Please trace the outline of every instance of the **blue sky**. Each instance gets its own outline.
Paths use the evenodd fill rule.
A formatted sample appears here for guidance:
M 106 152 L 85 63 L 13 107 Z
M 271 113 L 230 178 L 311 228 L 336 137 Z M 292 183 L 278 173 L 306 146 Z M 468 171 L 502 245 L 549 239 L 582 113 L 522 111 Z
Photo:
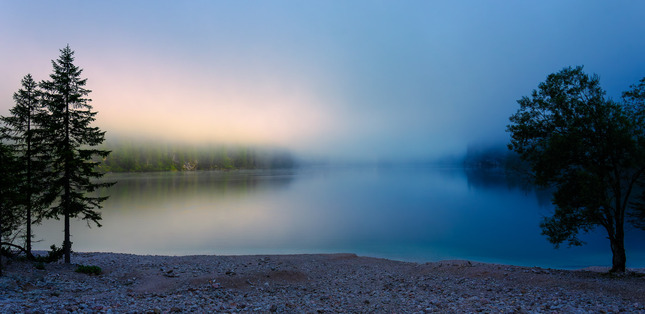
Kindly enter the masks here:
M 420 158 L 462 153 L 471 143 L 503 143 L 508 138 L 505 129 L 509 116 L 519 108 L 515 101 L 531 92 L 547 75 L 567 66 L 584 65 L 587 72 L 600 74 L 601 84 L 613 98 L 645 76 L 645 2 L 635 1 L 230 1 L 0 1 L 0 93 L 0 114 L 6 115 L 13 104 L 11 97 L 25 74 L 30 73 L 38 80 L 48 79 L 52 62 L 67 43 L 76 51 L 76 64 L 84 69 L 94 108 L 99 112 L 97 125 L 108 131 L 108 137 L 135 136 L 168 140 L 280 146 L 308 156 L 375 159 L 390 158 Z

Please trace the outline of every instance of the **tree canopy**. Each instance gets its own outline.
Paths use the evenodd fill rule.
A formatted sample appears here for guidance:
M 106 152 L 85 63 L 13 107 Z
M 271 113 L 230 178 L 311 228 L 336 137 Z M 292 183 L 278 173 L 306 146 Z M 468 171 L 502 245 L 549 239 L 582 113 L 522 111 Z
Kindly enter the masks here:
M 597 75 L 590 76 L 584 73 L 582 65 L 574 68 L 569 67 L 548 76 L 529 97 L 519 99 L 520 110 L 510 117 L 511 124 L 506 128 L 511 134 L 510 149 L 515 151 L 530 165 L 535 183 L 542 186 L 551 186 L 555 188 L 552 201 L 555 206 L 554 216 L 545 218 L 541 225 L 544 234 L 556 246 L 564 242 L 574 245 L 583 245 L 578 235 L 601 225 L 606 230 L 613 256 L 612 271 L 625 272 L 626 258 L 624 244 L 624 225 L 626 214 L 639 212 L 634 204 L 634 190 L 639 187 L 645 168 L 645 131 L 643 124 L 642 90 L 635 89 L 627 93 L 633 100 L 632 104 L 616 102 L 606 98 Z

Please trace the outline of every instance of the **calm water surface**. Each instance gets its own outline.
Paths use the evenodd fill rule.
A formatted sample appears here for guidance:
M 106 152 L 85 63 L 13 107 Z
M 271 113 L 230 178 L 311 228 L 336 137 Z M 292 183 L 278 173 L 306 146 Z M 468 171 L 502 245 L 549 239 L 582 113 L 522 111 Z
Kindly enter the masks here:
M 554 249 L 540 233 L 539 222 L 552 211 L 548 193 L 535 191 L 508 181 L 499 173 L 457 168 L 374 168 L 307 169 L 288 171 L 246 171 L 136 174 L 115 174 L 108 177 L 119 182 L 105 193 L 112 196 L 104 203 L 102 226 L 89 229 L 84 221 L 72 221 L 73 251 L 106 251 L 145 254 L 179 255 L 206 254 L 254 254 L 352 252 L 362 255 L 421 262 L 448 259 L 463 259 L 521 265 L 560 268 L 578 268 L 593 265 L 610 265 L 611 257 L 608 242 L 600 230 L 583 237 L 590 243 L 582 247 Z M 645 232 L 629 229 L 627 235 L 628 267 L 645 267 Z M 44 239 L 35 246 L 39 249 L 46 249 L 52 244 L 62 244 L 63 221 L 48 221 L 35 229 L 37 239 Z

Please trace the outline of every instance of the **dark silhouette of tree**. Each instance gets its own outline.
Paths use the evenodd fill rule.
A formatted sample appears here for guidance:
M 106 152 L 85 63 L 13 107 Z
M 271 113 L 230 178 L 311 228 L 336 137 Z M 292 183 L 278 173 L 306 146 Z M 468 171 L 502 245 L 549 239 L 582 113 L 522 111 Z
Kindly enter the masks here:
M 10 111 L 11 115 L 0 119 L 4 124 L 0 129 L 0 136 L 12 147 L 12 152 L 16 155 L 18 168 L 15 174 L 19 179 L 17 185 L 22 196 L 25 215 L 26 232 L 25 237 L 25 252 L 31 258 L 32 223 L 37 223 L 41 220 L 43 211 L 49 204 L 42 197 L 44 188 L 46 159 L 48 155 L 43 149 L 43 139 L 40 124 L 44 117 L 45 113 L 40 101 L 38 85 L 29 73 L 21 80 L 22 88 L 12 95 L 16 105 Z M 36 220 L 32 219 L 35 214 Z
M 530 96 L 518 100 L 520 110 L 510 117 L 511 124 L 506 129 L 512 134 L 509 148 L 517 152 L 531 167 L 537 185 L 555 187 L 552 201 L 556 208 L 553 216 L 545 218 L 541 225 L 543 234 L 556 246 L 566 241 L 571 245 L 583 245 L 577 234 L 601 226 L 606 230 L 613 255 L 611 272 L 624 272 L 626 264 L 624 241 L 624 225 L 626 213 L 633 210 L 634 191 L 645 170 L 645 136 L 642 115 L 631 106 L 606 99 L 597 75 L 589 76 L 583 72 L 583 67 L 569 67 L 548 76 Z
M 638 121 L 636 125 L 639 132 L 645 132 L 642 128 L 645 128 L 645 78 L 642 78 L 637 85 L 632 85 L 630 90 L 623 93 L 623 100 L 627 107 Z M 633 211 L 629 213 L 631 217 L 630 222 L 638 228 L 645 230 L 645 189 L 641 189 L 640 194 L 637 200 L 633 202 Z M 645 182 L 639 182 L 641 186 L 645 186 Z
M 19 198 L 20 194 L 17 188 L 17 182 L 15 160 L 10 149 L 7 145 L 0 143 L 0 255 L 4 252 L 3 246 L 11 245 L 14 233 L 22 223 L 21 214 L 18 207 L 20 200 Z M 2 259 L 0 256 L 0 276 L 2 275 Z
M 92 196 L 92 193 L 103 187 L 107 187 L 114 183 L 100 183 L 96 181 L 104 175 L 96 169 L 101 160 L 109 155 L 109 151 L 97 149 L 96 146 L 104 142 L 105 132 L 91 125 L 97 113 L 92 111 L 91 100 L 86 98 L 91 91 L 85 88 L 87 80 L 81 78 L 82 69 L 74 65 L 74 53 L 68 45 L 62 51 L 58 60 L 52 60 L 53 72 L 50 76 L 50 80 L 41 82 L 42 100 L 49 113 L 48 117 L 42 124 L 47 133 L 46 141 L 52 157 L 50 165 L 52 176 L 49 182 L 48 195 L 56 200 L 49 209 L 47 216 L 58 219 L 62 215 L 64 219 L 64 238 L 63 247 L 66 263 L 70 263 L 71 246 L 70 235 L 70 218 L 80 217 L 89 223 L 94 222 L 100 227 L 101 214 L 96 210 L 101 208 L 101 203 L 108 197 Z

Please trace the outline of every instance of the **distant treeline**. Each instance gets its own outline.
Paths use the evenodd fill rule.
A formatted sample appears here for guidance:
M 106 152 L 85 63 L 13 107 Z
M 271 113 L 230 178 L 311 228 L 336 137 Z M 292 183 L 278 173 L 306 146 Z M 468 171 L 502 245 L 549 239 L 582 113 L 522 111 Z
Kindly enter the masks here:
M 100 167 L 107 172 L 138 172 L 171 171 L 218 170 L 243 169 L 274 169 L 291 168 L 295 166 L 295 160 L 288 151 L 255 149 L 246 147 L 237 147 L 210 145 L 164 144 L 160 143 L 146 143 L 142 141 L 118 140 L 107 142 L 103 148 L 111 151 L 110 155 L 103 161 Z
M 527 163 L 521 160 L 520 156 L 503 145 L 479 146 L 472 145 L 468 147 L 463 163 L 466 167 L 492 169 L 494 168 L 517 174 L 525 174 L 529 172 L 529 167 Z

